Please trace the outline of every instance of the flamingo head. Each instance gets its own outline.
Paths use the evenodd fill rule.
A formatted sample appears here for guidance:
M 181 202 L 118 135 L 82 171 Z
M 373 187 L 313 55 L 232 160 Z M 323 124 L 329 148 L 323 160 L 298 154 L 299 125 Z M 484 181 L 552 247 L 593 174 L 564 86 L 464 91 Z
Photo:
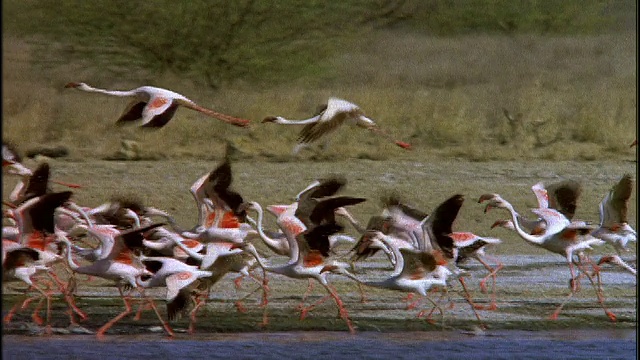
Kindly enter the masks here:
M 262 123 L 277 123 L 279 121 L 279 117 L 271 116 L 267 116 L 269 117 L 265 117 L 262 121 Z
M 637 139 L 633 141 L 630 145 L 630 147 L 637 146 Z
M 346 274 L 347 270 L 346 269 L 347 264 L 339 264 L 341 265 L 335 264 L 327 264 L 329 265 L 325 265 L 320 271 L 320 275 L 321 274 L 328 272 L 336 274 L 342 274 L 342 275 Z
M 504 208 L 506 205 L 505 201 L 497 194 L 484 194 L 479 197 L 478 203 L 483 203 L 486 201 L 487 203 L 485 207 L 484 212 L 486 213 L 492 208 Z

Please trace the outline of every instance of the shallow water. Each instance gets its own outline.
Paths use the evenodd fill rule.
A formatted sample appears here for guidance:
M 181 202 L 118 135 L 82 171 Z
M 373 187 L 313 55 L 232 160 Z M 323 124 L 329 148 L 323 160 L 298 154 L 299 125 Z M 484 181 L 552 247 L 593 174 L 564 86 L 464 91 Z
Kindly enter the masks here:
M 231 334 L 201 334 L 182 339 L 169 340 L 157 335 L 108 336 L 105 341 L 97 341 L 92 335 L 38 337 L 3 335 L 3 359 L 177 359 L 219 358 L 250 359 L 319 359 L 323 358 L 340 359 L 385 359 L 389 358 L 402 359 L 423 358 L 524 359 L 530 358 L 543 359 L 634 359 L 637 353 L 636 330 L 615 330 L 589 330 L 535 331 L 489 331 L 479 335 L 463 332 L 393 332 L 389 333 L 365 332 L 352 335 L 342 332 L 239 333 Z

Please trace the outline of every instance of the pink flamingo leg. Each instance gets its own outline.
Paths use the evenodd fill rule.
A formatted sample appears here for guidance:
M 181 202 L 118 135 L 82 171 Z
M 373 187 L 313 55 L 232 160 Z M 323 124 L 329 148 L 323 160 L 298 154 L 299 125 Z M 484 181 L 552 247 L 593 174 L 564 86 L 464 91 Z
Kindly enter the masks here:
M 330 295 L 326 295 L 315 303 L 307 307 L 303 307 L 303 308 L 299 310 L 301 311 L 300 320 L 304 320 L 308 314 L 308 312 L 312 310 L 317 306 L 325 302 L 332 296 Z
M 467 301 L 471 308 L 474 313 L 475 316 L 479 322 L 482 328 L 486 328 L 486 326 L 481 320 L 479 315 L 476 310 L 476 305 L 473 301 L 471 297 L 464 281 L 463 277 L 459 277 L 458 279 L 462 286 L 464 290 L 465 296 L 464 296 L 466 301 Z
M 154 311 L 159 320 L 162 324 L 169 337 L 174 337 L 174 333 L 167 321 L 163 319 L 154 302 L 152 298 L 146 296 L 143 290 L 139 288 L 139 291 L 142 297 L 147 300 L 147 301 L 150 305 L 150 306 Z
M 492 279 L 491 302 L 488 307 L 484 307 L 483 309 L 488 310 L 496 310 L 497 308 L 496 289 L 496 285 L 497 277 L 496 273 L 502 269 L 504 265 L 500 262 L 497 262 L 496 268 L 493 268 L 488 264 L 481 258 L 477 256 L 477 259 L 490 273 L 480 281 L 480 286 L 483 293 L 487 293 L 486 282 L 490 276 Z
M 308 286 L 305 292 L 302 297 L 300 304 L 296 307 L 300 310 L 304 309 L 304 303 L 306 299 L 310 294 L 312 291 L 314 287 L 314 283 L 312 279 L 309 279 L 308 282 Z
M 189 334 L 193 334 L 195 331 L 196 316 L 199 309 L 201 307 L 205 304 L 206 300 L 202 299 L 203 294 L 199 294 L 196 300 L 196 304 L 190 313 L 190 322 L 189 326 L 188 331 Z
M 342 301 L 335 290 L 336 289 L 333 289 L 328 285 L 323 284 L 323 285 L 334 299 L 339 309 L 340 313 L 340 315 L 347 325 L 351 334 L 355 334 L 355 330 L 350 319 L 348 315 L 348 313 Z
M 118 290 L 123 301 L 125 306 L 125 310 L 109 321 L 105 324 L 97 331 L 96 335 L 98 339 L 104 339 L 105 332 L 121 319 L 132 312 L 131 303 L 130 305 L 129 297 L 124 295 L 120 286 L 118 286 Z

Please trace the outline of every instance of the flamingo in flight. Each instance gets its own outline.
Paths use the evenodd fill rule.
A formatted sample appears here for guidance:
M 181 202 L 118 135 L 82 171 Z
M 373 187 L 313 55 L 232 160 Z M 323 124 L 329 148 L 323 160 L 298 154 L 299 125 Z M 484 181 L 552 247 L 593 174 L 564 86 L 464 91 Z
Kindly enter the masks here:
M 166 89 L 150 86 L 143 86 L 127 91 L 107 90 L 93 87 L 81 82 L 71 82 L 65 85 L 65 88 L 73 88 L 84 91 L 122 97 L 129 97 L 133 98 L 121 116 L 115 123 L 119 125 L 126 124 L 134 124 L 141 127 L 152 128 L 162 128 L 171 120 L 179 105 L 191 109 L 233 125 L 241 127 L 245 127 L 249 125 L 249 120 L 243 119 L 220 113 L 210 109 L 201 106 L 184 96 L 175 92 Z
M 396 140 L 378 126 L 373 120 L 366 116 L 361 108 L 355 104 L 342 99 L 331 97 L 326 104 L 322 105 L 320 111 L 311 118 L 303 120 L 292 120 L 286 119 L 280 116 L 268 116 L 263 119 L 261 123 L 273 123 L 285 125 L 304 125 L 298 136 L 297 143 L 292 153 L 297 154 L 302 148 L 306 147 L 322 138 L 328 139 L 326 136 L 334 131 L 342 125 L 349 124 L 364 128 L 393 141 L 396 145 L 405 149 L 410 149 L 411 147 L 408 143 Z M 324 141 L 324 147 L 326 148 L 328 141 Z

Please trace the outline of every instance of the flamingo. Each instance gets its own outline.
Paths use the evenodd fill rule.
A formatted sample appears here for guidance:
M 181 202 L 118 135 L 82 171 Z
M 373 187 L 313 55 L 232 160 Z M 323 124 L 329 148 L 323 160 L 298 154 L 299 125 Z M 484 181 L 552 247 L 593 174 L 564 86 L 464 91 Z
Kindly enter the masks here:
M 591 235 L 604 241 L 613 246 L 618 255 L 629 251 L 628 243 L 637 241 L 637 233 L 628 223 L 627 215 L 628 211 L 628 204 L 633 188 L 633 181 L 630 174 L 625 174 L 614 187 L 611 188 L 599 205 L 600 222 L 599 226 Z
M 409 149 L 412 147 L 407 143 L 395 140 L 378 126 L 374 121 L 366 116 L 359 106 L 342 99 L 331 97 L 326 104 L 321 107 L 321 111 L 310 118 L 305 120 L 291 120 L 278 116 L 268 116 L 263 119 L 261 123 L 273 123 L 287 125 L 305 125 L 300 132 L 298 137 L 297 144 L 294 148 L 293 153 L 297 154 L 302 148 L 306 147 L 333 132 L 341 125 L 346 124 L 350 124 L 361 127 L 383 136 L 392 141 L 397 145 L 405 149 Z M 325 140 L 324 147 L 326 148 L 328 142 Z
M 17 244 L 23 247 L 32 249 L 38 254 L 36 264 L 48 268 L 63 259 L 58 254 L 58 249 L 52 240 L 55 230 L 54 211 L 68 201 L 72 195 L 72 191 L 64 191 L 66 192 L 49 193 L 29 199 L 16 208 L 8 210 L 17 223 L 18 235 L 18 239 Z M 72 298 L 68 295 L 65 289 L 67 287 L 57 276 L 53 271 L 47 271 L 47 274 L 56 282 L 64 296 L 65 300 L 71 309 L 70 315 L 71 321 L 74 324 L 73 313 L 74 312 L 86 319 L 86 315 L 75 306 Z M 50 309 L 50 298 L 47 297 L 47 316 L 49 319 Z M 39 308 L 37 306 L 33 316 L 36 320 Z
M 128 124 L 134 124 L 141 127 L 150 128 L 162 128 L 171 120 L 179 105 L 197 111 L 206 115 L 236 126 L 245 127 L 249 125 L 249 120 L 243 119 L 220 113 L 210 109 L 201 106 L 184 96 L 175 92 L 166 89 L 150 86 L 144 86 L 126 91 L 118 91 L 101 89 L 92 87 L 82 82 L 71 82 L 65 85 L 65 88 L 73 88 L 84 91 L 122 97 L 129 97 L 133 98 L 121 116 L 116 122 L 117 125 Z
M 12 175 L 25 176 L 32 176 L 32 171 L 28 168 L 22 164 L 22 158 L 18 152 L 16 146 L 12 143 L 3 141 L 2 147 L 3 167 L 3 173 L 7 173 Z
M 12 143 L 3 141 L 2 147 L 3 167 L 3 173 L 20 176 L 22 181 L 18 183 L 10 196 L 10 200 L 13 201 L 16 196 L 22 191 L 22 188 L 26 186 L 28 181 L 33 174 L 33 171 L 27 167 L 22 162 L 22 158 L 18 152 L 17 147 Z M 54 180 L 51 180 L 51 182 L 71 188 L 81 188 L 80 185 L 71 183 Z M 47 177 L 48 179 L 48 172 Z
M 491 276 L 492 282 L 491 302 L 489 306 L 483 309 L 494 310 L 497 308 L 496 303 L 496 275 L 504 266 L 499 260 L 495 259 L 496 267 L 491 267 L 485 259 L 489 256 L 485 254 L 485 250 L 488 246 L 500 244 L 501 240 L 496 238 L 488 237 L 484 237 L 468 232 L 454 232 L 449 235 L 454 241 L 455 246 L 458 250 L 457 256 L 455 260 L 456 267 L 462 264 L 472 258 L 481 263 L 489 273 L 480 282 L 480 287 L 482 292 L 487 292 L 486 286 L 486 282 Z
M 138 259 L 134 257 L 132 249 L 142 247 L 143 233 L 164 224 L 158 223 L 144 227 L 125 231 L 114 237 L 109 241 L 105 241 L 106 236 L 98 232 L 89 232 L 101 240 L 103 250 L 99 259 L 91 264 L 81 266 L 75 263 L 72 257 L 72 245 L 64 232 L 56 231 L 57 238 L 67 246 L 67 263 L 74 272 L 103 278 L 114 281 L 125 306 L 125 310 L 103 325 L 96 333 L 97 338 L 103 339 L 105 332 L 121 319 L 132 312 L 128 297 L 123 294 L 123 285 L 127 285 L 140 291 L 136 279 L 140 275 L 154 275 L 141 265 Z M 165 325 L 165 322 L 160 315 L 152 301 L 148 299 L 159 320 Z M 165 326 L 165 330 L 171 335 L 172 333 L 169 328 Z
M 323 266 L 328 264 L 324 259 L 330 255 L 329 236 L 341 231 L 343 227 L 335 222 L 335 209 L 342 206 L 354 205 L 367 199 L 342 196 L 318 199 L 308 196 L 300 196 L 299 206 L 292 206 L 268 207 L 270 211 L 277 215 L 277 222 L 287 237 L 289 243 L 290 259 L 285 265 L 277 266 L 265 264 L 260 256 L 249 243 L 235 245 L 244 248 L 255 257 L 261 267 L 266 271 L 297 279 L 311 279 L 320 283 L 334 300 L 340 311 L 340 316 L 346 323 L 350 331 L 355 332 L 342 301 L 337 293 L 329 284 L 325 273 L 321 272 Z M 306 308 L 302 307 L 301 320 L 314 307 L 327 299 L 323 298 L 318 302 Z M 259 222 L 261 224 L 261 209 L 255 202 L 249 205 L 258 212 Z M 303 298 L 311 291 L 309 286 Z
M 538 208 L 543 209 L 549 208 L 557 210 L 569 220 L 572 220 L 575 214 L 577 206 L 577 201 L 582 191 L 581 184 L 573 180 L 566 180 L 555 183 L 545 186 L 543 182 L 538 182 L 530 188 L 535 195 L 538 203 Z M 542 218 L 530 219 L 517 214 L 521 227 L 531 234 L 539 234 L 545 231 L 546 222 Z M 506 223 L 512 220 L 497 220 L 494 227 L 499 225 L 505 228 L 514 229 L 513 225 Z M 576 222 L 576 225 L 583 224 L 585 222 Z
M 187 288 L 200 278 L 213 276 L 213 272 L 199 270 L 198 267 L 189 265 L 175 259 L 168 257 L 149 257 L 142 255 L 138 257 L 146 269 L 154 274 L 149 276 L 144 275 L 136 278 L 137 285 L 143 288 L 166 287 L 167 289 L 166 299 L 168 316 L 169 320 L 173 320 L 186 302 L 183 300 L 187 295 L 189 290 Z M 168 324 L 164 323 L 165 327 L 170 330 Z M 138 317 L 142 308 L 141 306 L 137 316 Z M 144 280 L 143 277 L 149 277 Z M 174 334 L 171 330 L 170 334 Z
M 592 250 L 592 246 L 602 246 L 605 242 L 589 234 L 594 230 L 592 227 L 578 224 L 573 224 L 563 215 L 555 209 L 547 208 L 532 209 L 531 211 L 546 222 L 546 228 L 542 234 L 532 235 L 522 229 L 516 212 L 512 205 L 497 194 L 483 194 L 477 202 L 482 203 L 487 201 L 485 212 L 491 208 L 504 208 L 512 214 L 512 224 L 519 236 L 529 243 L 565 257 L 571 271 L 571 291 L 568 298 L 572 296 L 577 290 L 576 276 L 574 270 L 574 254 L 578 255 L 579 260 L 577 264 L 580 268 L 584 258 L 589 258 L 585 255 L 585 251 Z M 605 308 L 603 299 L 599 291 L 596 291 L 599 302 L 606 314 L 613 322 L 616 318 L 614 314 Z M 563 302 L 549 318 L 556 319 L 564 304 Z M 595 284 L 588 272 L 582 271 L 590 280 L 595 288 Z
M 428 300 L 427 291 L 433 286 L 447 287 L 447 277 L 453 273 L 446 266 L 447 262 L 440 253 L 436 252 L 432 253 L 415 251 L 405 248 L 400 249 L 390 244 L 384 244 L 385 240 L 390 237 L 378 231 L 370 231 L 365 234 L 371 244 L 370 246 L 379 248 L 388 247 L 393 251 L 396 259 L 396 263 L 394 269 L 394 274 L 383 280 L 363 280 L 354 275 L 343 266 L 332 264 L 326 265 L 321 269 L 321 273 L 329 272 L 346 276 L 363 285 L 386 289 L 411 293 L 418 293 Z M 418 316 L 422 316 L 423 312 L 422 310 Z
M 49 306 L 51 296 L 50 292 L 46 291 L 37 285 L 33 277 L 36 273 L 50 270 L 48 266 L 38 263 L 41 254 L 37 250 L 26 247 L 23 247 L 16 243 L 16 246 L 12 246 L 3 241 L 2 253 L 3 259 L 3 285 L 10 282 L 21 281 L 28 285 L 28 289 L 33 288 L 37 290 L 41 295 L 42 299 L 46 299 Z M 4 323 L 9 323 L 11 320 L 20 303 L 19 301 L 7 314 L 4 318 Z M 50 322 L 50 309 L 48 305 L 46 333 L 51 333 Z M 32 317 L 35 322 L 39 324 L 43 322 L 37 315 L 37 310 Z M 23 303 L 22 307 L 26 306 L 28 298 Z

